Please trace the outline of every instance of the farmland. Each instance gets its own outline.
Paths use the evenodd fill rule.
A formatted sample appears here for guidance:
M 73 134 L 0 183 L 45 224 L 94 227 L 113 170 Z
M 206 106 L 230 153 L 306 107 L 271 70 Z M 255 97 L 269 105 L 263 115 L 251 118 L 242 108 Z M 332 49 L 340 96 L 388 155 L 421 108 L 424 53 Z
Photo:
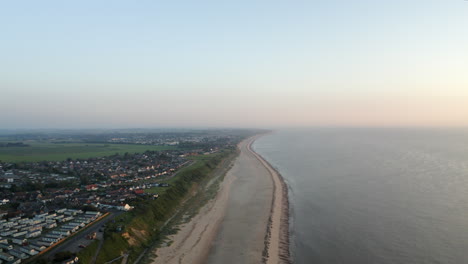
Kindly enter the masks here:
M 155 151 L 176 149 L 176 146 L 157 146 L 151 145 L 98 143 L 60 143 L 27 141 L 23 143 L 29 145 L 24 147 L 4 147 L 0 148 L 0 161 L 7 162 L 30 162 L 47 160 L 48 161 L 60 161 L 68 158 L 77 159 L 82 159 L 94 157 L 107 156 L 117 153 L 122 154 L 126 152 L 131 153 L 140 153 L 148 150 Z

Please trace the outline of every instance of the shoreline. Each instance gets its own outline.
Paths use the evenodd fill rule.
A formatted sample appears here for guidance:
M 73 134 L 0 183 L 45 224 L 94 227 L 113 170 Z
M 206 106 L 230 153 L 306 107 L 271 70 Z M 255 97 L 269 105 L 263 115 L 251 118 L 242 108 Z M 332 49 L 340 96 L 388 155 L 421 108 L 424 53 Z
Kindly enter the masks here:
M 209 253 L 211 243 L 214 239 L 217 233 L 220 224 L 225 214 L 226 204 L 229 197 L 230 187 L 233 181 L 232 177 L 228 177 L 229 171 L 236 158 L 223 168 L 227 170 L 217 192 L 216 196 L 200 208 L 197 214 L 192 217 L 189 221 L 177 224 L 174 226 L 180 230 L 176 233 L 167 237 L 169 245 L 162 247 L 158 247 L 151 250 L 153 254 L 158 256 L 147 263 L 156 264 L 175 264 L 186 263 L 201 264 L 205 263 Z
M 289 213 L 288 188 L 281 175 L 265 160 L 250 147 L 264 133 L 246 139 L 238 144 L 239 154 L 231 163 L 230 167 L 220 185 L 215 198 L 208 201 L 190 221 L 178 225 L 179 231 L 169 237 L 170 244 L 152 251 L 159 256 L 153 260 L 151 264 L 168 263 L 217 263 L 221 260 L 231 260 L 225 263 L 282 263 L 287 264 L 291 263 L 289 248 Z M 239 200 L 251 196 L 250 200 L 242 201 L 255 206 L 261 206 L 262 210 L 255 209 L 255 218 L 244 216 L 246 207 L 237 208 Z M 256 231 L 243 235 L 239 235 L 246 230 L 245 222 Z M 239 187 L 240 183 L 244 184 L 246 180 L 255 182 Z M 239 216 L 245 223 L 238 222 Z M 245 252 L 245 246 L 250 250 Z M 258 192 L 263 193 L 260 197 Z M 234 217 L 237 221 L 232 222 Z M 240 192 L 245 192 L 243 196 Z
M 263 263 L 281 263 L 288 264 L 292 263 L 290 254 L 289 227 L 289 208 L 288 187 L 281 174 L 267 161 L 259 154 L 252 149 L 252 145 L 257 139 L 264 135 L 258 135 L 251 140 L 247 147 L 268 171 L 274 184 L 273 191 L 273 197 L 269 221 L 268 220 L 267 233 L 265 239 L 265 247 L 263 259 Z

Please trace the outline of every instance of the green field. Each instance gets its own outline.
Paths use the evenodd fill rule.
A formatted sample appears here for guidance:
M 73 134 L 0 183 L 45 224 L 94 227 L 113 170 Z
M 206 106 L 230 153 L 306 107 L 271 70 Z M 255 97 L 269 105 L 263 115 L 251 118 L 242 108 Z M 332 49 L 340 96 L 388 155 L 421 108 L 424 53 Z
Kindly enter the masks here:
M 114 155 L 116 153 L 122 154 L 126 152 L 131 153 L 141 153 L 148 150 L 157 151 L 162 150 L 177 149 L 173 146 L 157 146 L 145 145 L 123 144 L 71 143 L 63 143 L 59 144 L 53 143 L 24 142 L 30 146 L 28 147 L 6 147 L 0 148 L 0 161 L 7 162 L 17 162 L 50 161 L 60 161 L 69 158 L 75 159 L 80 158 L 87 158 Z

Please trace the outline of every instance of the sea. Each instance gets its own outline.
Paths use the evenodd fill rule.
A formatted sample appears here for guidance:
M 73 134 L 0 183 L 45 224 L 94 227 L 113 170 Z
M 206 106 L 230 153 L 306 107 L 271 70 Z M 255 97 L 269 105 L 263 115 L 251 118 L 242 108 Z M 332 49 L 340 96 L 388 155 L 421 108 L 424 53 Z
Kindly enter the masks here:
M 290 208 L 290 249 L 294 263 L 320 264 L 349 263 L 408 264 L 417 263 L 468 264 L 468 129 L 360 128 L 314 128 L 309 129 L 279 130 L 260 137 L 252 147 L 279 171 L 288 185 Z

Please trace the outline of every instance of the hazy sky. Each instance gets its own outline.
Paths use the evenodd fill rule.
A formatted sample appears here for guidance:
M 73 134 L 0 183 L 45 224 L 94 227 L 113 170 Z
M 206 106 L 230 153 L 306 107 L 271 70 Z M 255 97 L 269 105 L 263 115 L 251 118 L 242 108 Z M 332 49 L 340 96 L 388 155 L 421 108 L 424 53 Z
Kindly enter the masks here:
M 156 127 L 163 126 L 233 126 L 256 127 L 297 126 L 468 126 L 468 2 L 463 0 L 379 0 L 257 1 L 251 0 L 221 1 L 115 1 L 35 1 L 1 1 L 0 10 L 0 128 Z

